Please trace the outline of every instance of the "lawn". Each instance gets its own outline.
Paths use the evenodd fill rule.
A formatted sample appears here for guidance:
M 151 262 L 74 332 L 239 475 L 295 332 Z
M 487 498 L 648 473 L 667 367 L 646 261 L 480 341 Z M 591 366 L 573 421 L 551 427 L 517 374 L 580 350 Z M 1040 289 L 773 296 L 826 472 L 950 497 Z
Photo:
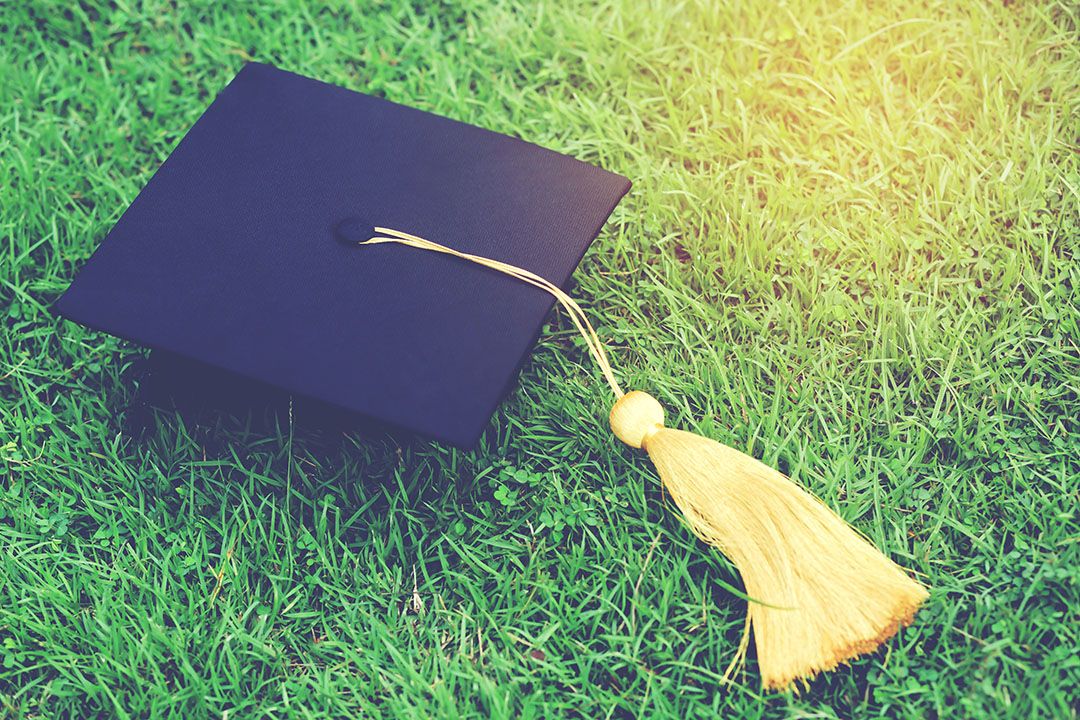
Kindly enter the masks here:
M 1080 427 L 1080 266 L 1080 50 L 1077 6 L 1068 2 L 566 1 L 299 3 L 63 2 L 31 0 L 0 7 L 0 717 L 635 717 L 1076 717 L 1080 683 Z M 565 315 L 554 312 L 537 349 L 475 450 L 465 452 L 372 428 L 332 427 L 278 404 L 246 411 L 147 404 L 145 349 L 58 319 L 50 307 L 131 200 L 218 91 L 251 58 L 532 141 L 628 176 L 635 183 L 576 272 L 573 291 L 597 325 L 625 387 L 651 391 L 667 406 L 671 425 L 707 434 L 781 467 L 932 588 L 926 609 L 886 647 L 793 693 L 762 693 L 753 656 L 730 685 L 719 682 L 739 643 L 745 612 L 732 566 L 693 538 L 671 507 L 647 458 L 617 443 L 605 423 L 611 399 Z

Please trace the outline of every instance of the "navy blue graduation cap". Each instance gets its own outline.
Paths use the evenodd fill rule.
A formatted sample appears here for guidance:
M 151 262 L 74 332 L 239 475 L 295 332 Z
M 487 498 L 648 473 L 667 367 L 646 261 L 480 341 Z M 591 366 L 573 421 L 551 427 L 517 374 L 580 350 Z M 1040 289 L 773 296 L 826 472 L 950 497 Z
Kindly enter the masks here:
M 554 299 L 546 293 L 489 270 L 424 254 L 379 247 L 358 251 L 341 242 L 367 238 L 373 225 L 393 226 L 439 238 L 443 244 L 525 267 L 563 286 L 630 183 L 625 178 L 527 142 L 252 62 L 218 95 L 119 220 L 57 304 L 67 318 L 150 347 L 354 411 L 370 418 L 461 446 L 474 445 L 533 345 Z
M 468 446 L 477 439 L 535 340 L 554 299 L 566 310 L 616 397 L 610 419 L 613 433 L 628 445 L 648 451 L 670 496 L 696 534 L 728 555 L 743 577 L 762 681 L 767 688 L 785 688 L 873 649 L 910 621 L 928 593 L 819 501 L 756 459 L 699 435 L 665 427 L 662 406 L 645 392 L 622 392 L 589 319 L 562 287 L 630 183 L 624 178 L 528 143 L 261 65 L 250 64 L 226 87 L 141 192 L 58 303 L 66 317 L 172 354 L 455 444 Z

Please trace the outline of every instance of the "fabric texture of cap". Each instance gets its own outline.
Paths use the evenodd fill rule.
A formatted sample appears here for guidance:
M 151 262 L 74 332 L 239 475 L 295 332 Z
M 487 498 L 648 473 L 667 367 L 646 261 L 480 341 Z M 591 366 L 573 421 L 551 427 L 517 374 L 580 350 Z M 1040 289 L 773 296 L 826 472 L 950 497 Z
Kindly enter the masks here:
M 245 67 L 217 97 L 122 216 L 58 302 L 58 311 L 75 322 L 359 413 L 370 418 L 462 447 L 475 444 L 534 343 L 553 301 L 546 293 L 494 272 L 450 258 L 393 246 L 354 247 L 371 225 L 390 227 L 525 268 L 563 286 L 629 185 L 625 178 L 536 145 L 253 62 Z

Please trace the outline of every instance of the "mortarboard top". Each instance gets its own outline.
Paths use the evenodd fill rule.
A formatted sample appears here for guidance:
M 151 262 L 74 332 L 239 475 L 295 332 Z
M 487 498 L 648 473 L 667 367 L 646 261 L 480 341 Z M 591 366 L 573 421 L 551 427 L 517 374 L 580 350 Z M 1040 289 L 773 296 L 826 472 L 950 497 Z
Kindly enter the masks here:
M 355 248 L 340 241 L 366 240 L 372 225 L 401 227 L 454 248 L 524 267 L 562 287 L 630 184 L 622 177 L 530 143 L 252 62 L 219 94 L 119 220 L 58 303 L 59 312 L 76 322 L 457 445 L 474 445 L 534 343 L 553 301 L 549 294 L 498 273 L 448 258 L 384 247 Z

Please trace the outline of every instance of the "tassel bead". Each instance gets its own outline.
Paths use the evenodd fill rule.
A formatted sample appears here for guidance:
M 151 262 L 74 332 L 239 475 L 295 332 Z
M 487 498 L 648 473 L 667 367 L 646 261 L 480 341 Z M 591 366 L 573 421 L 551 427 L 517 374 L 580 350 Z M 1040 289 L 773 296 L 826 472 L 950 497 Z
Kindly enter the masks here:
M 630 391 L 617 400 L 610 413 L 610 424 L 614 433 L 622 442 L 636 449 L 643 448 L 650 437 L 664 427 L 664 410 L 658 401 L 649 394 L 639 391 Z

